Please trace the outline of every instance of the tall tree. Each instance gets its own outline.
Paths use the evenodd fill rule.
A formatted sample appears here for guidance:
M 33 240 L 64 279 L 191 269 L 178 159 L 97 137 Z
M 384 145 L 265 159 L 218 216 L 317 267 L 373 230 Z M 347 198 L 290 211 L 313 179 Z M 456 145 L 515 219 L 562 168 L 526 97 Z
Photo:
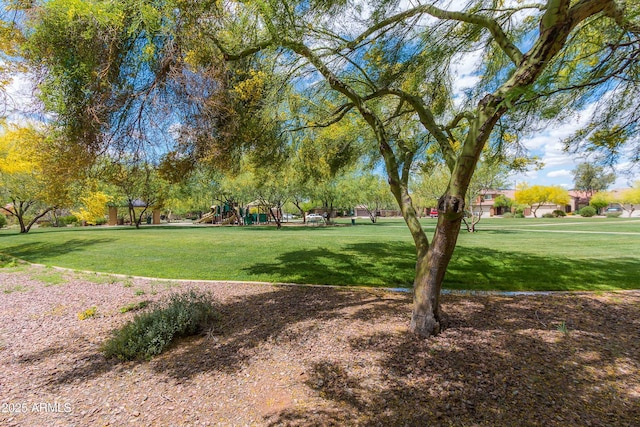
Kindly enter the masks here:
M 573 172 L 575 189 L 584 192 L 590 197 L 595 193 L 601 191 L 605 191 L 615 180 L 615 174 L 612 172 L 607 173 L 604 167 L 585 162 L 578 165 Z
M 635 182 L 633 186 L 629 188 L 621 190 L 619 193 L 614 196 L 614 200 L 622 207 L 622 209 L 628 212 L 628 216 L 631 217 L 637 206 L 640 205 L 640 180 Z
M 388 185 L 382 176 L 370 172 L 354 176 L 347 177 L 345 185 L 348 195 L 352 202 L 350 206 L 356 207 L 357 205 L 365 209 L 372 223 L 377 223 L 377 215 L 380 210 L 390 208 L 394 203 L 392 196 L 388 190 Z
M 239 66 L 266 64 L 297 78 L 296 85 L 316 94 L 316 99 L 330 99 L 325 126 L 356 112 L 374 136 L 378 159 L 385 167 L 389 186 L 415 242 L 417 262 L 411 330 L 422 336 L 437 334 L 445 324 L 440 307 L 440 291 L 455 246 L 465 209 L 465 199 L 477 163 L 487 145 L 496 156 L 518 144 L 503 137 L 506 133 L 520 134 L 535 127 L 540 120 L 566 117 L 599 95 L 602 103 L 609 103 L 574 141 L 607 141 L 606 147 L 616 148 L 634 134 L 640 109 L 638 107 L 638 5 L 613 0 L 548 0 L 545 4 L 504 5 L 484 0 L 471 1 L 457 11 L 437 6 L 446 2 L 408 5 L 404 2 L 374 1 L 368 2 L 371 13 L 361 18 L 363 8 L 352 2 L 281 1 L 281 0 L 141 2 L 163 16 L 157 31 L 141 18 L 136 2 L 121 2 L 131 9 L 123 22 L 143 22 L 139 27 L 147 31 L 108 31 L 133 42 L 97 43 L 98 55 L 113 59 L 110 67 L 87 67 L 84 76 L 105 76 L 101 83 L 114 81 L 90 92 L 74 91 L 68 94 L 84 94 L 85 98 L 70 98 L 71 104 L 85 106 L 99 94 L 101 99 L 123 100 L 130 93 L 150 93 L 143 84 L 142 90 L 128 90 L 131 78 L 130 58 L 145 58 L 144 52 L 151 50 L 153 62 L 139 75 L 154 83 L 153 89 L 164 87 L 159 83 L 168 76 L 167 69 L 181 70 L 180 75 L 201 83 L 205 93 L 217 93 L 229 82 L 217 57 Z M 413 164 L 419 156 L 444 163 L 451 173 L 447 188 L 438 200 L 439 221 L 432 239 L 428 239 L 418 220 L 408 187 Z M 181 141 L 209 150 L 210 155 L 224 154 L 226 146 L 199 143 L 212 134 L 216 142 L 240 129 L 224 125 L 235 121 L 221 108 L 208 109 L 217 113 L 197 116 L 209 119 L 189 128 L 197 131 Z M 477 76 L 474 85 L 461 96 L 450 83 L 457 78 L 457 65 L 472 53 L 476 59 L 469 70 L 469 76 Z M 89 120 L 79 128 L 95 129 L 95 123 L 107 123 L 102 129 L 111 129 L 112 122 L 101 113 L 96 116 L 103 121 Z M 41 47 L 46 67 L 64 69 L 64 61 L 50 61 L 51 56 Z M 77 84 L 85 81 L 53 73 L 54 78 Z M 38 40 L 45 46 L 55 45 L 40 31 Z M 213 105 L 226 97 L 207 96 Z M 93 3 L 98 6 L 120 5 L 120 2 Z M 615 88 L 615 96 L 600 96 Z M 95 28 L 92 20 L 82 24 Z M 123 54 L 114 57 L 110 49 Z M 66 44 L 74 47 L 75 37 Z M 117 78 L 107 80 L 113 71 Z
M 506 184 L 509 172 L 509 167 L 506 163 L 502 163 L 481 161 L 478 166 L 470 183 L 467 193 L 467 197 L 465 203 L 469 210 L 469 220 L 463 219 L 468 232 L 476 232 L 476 226 L 480 221 L 484 213 L 482 206 L 485 197 L 489 191 L 504 188 Z M 478 212 L 471 209 L 475 199 L 480 201 Z
M 52 210 L 69 204 L 71 179 L 75 176 L 73 173 L 63 172 L 58 173 L 61 167 L 73 168 L 73 163 L 65 162 L 58 164 L 56 154 L 51 152 L 51 147 L 55 147 L 55 142 L 47 138 L 47 133 L 52 134 L 47 130 L 29 126 L 25 127 L 8 126 L 0 136 L 0 209 L 16 218 L 20 226 L 20 233 L 28 233 L 34 224 Z M 6 207 L 5 203 L 9 203 L 11 207 Z
M 131 226 L 132 225 L 139 229 L 144 216 L 149 210 L 162 207 L 167 191 L 167 184 L 159 175 L 156 168 L 147 162 L 121 160 L 117 162 L 113 162 L 107 166 L 104 175 L 107 181 L 118 189 L 120 199 L 123 200 L 128 208 Z
M 559 186 L 546 186 L 538 185 L 530 186 L 525 183 L 520 185 L 515 194 L 515 201 L 520 204 L 531 206 L 534 217 L 537 217 L 537 212 L 541 206 L 549 204 L 563 206 L 569 203 L 570 198 L 567 190 Z

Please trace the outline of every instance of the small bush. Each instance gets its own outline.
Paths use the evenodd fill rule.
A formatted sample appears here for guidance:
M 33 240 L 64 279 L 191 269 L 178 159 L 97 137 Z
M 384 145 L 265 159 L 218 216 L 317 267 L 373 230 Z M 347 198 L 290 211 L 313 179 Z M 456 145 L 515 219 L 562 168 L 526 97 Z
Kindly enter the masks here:
M 0 268 L 10 268 L 17 267 L 19 264 L 18 260 L 12 257 L 1 254 L 0 255 Z
M 566 213 L 562 210 L 554 210 L 552 213 L 553 216 L 556 217 L 565 217 L 566 215 Z
M 77 223 L 78 219 L 73 215 L 70 215 L 66 216 L 62 216 L 58 218 L 58 222 L 59 226 L 65 226 L 70 224 Z
M 622 214 L 622 212 L 608 212 L 610 213 L 606 213 L 606 217 L 609 218 L 617 218 L 621 216 Z
M 514 214 L 510 213 L 512 212 L 507 212 L 502 215 L 503 218 L 514 218 Z
M 7 220 L 4 214 L 0 213 L 0 228 L 4 228 L 7 224 Z
M 516 212 L 518 213 L 515 213 L 514 218 L 525 218 L 525 217 L 524 213 L 520 212 Z
M 78 312 L 78 316 L 79 320 L 85 320 L 89 318 L 95 317 L 97 313 L 97 307 L 94 306 L 79 313 Z
M 595 214 L 596 216 L 596 211 L 593 207 L 589 206 L 586 206 L 581 209 L 580 208 L 579 214 L 583 217 L 593 217 Z
M 542 215 L 542 218 L 555 218 L 556 216 L 552 213 L 546 213 Z
M 120 308 L 119 311 L 122 313 L 126 313 L 130 311 L 137 311 L 145 308 L 149 305 L 149 301 L 140 301 L 142 302 L 126 304 L 127 305 Z
M 191 292 L 183 294 L 174 294 L 156 309 L 137 315 L 133 321 L 129 322 L 122 328 L 114 332 L 113 337 L 103 344 L 102 349 L 106 357 L 124 360 L 148 360 L 166 350 L 176 338 L 197 334 L 208 323 L 220 317 L 210 301 L 208 296 Z

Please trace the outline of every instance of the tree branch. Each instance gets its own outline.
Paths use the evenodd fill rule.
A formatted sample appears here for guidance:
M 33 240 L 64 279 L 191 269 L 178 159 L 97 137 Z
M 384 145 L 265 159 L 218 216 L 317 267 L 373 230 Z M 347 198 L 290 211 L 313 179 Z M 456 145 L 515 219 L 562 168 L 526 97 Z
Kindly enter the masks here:
M 476 14 L 448 11 L 429 5 L 422 5 L 397 14 L 383 20 L 367 29 L 345 47 L 353 49 L 373 34 L 388 26 L 402 22 L 409 18 L 423 14 L 427 14 L 439 19 L 459 21 L 477 25 L 486 29 L 491 33 L 495 41 L 514 64 L 519 65 L 522 60 L 523 56 L 522 52 L 513 44 L 497 21 L 489 17 Z

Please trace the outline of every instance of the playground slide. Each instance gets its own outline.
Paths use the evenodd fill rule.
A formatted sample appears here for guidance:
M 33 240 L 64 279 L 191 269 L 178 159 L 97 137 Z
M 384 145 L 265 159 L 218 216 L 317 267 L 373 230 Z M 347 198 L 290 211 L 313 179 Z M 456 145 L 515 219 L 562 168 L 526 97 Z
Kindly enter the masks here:
M 212 223 L 214 218 L 214 214 L 213 212 L 209 212 L 201 217 L 201 218 L 193 222 L 196 224 L 205 223 Z
M 227 225 L 231 224 L 235 222 L 235 216 L 230 216 L 230 217 L 224 220 L 221 224 L 223 225 Z

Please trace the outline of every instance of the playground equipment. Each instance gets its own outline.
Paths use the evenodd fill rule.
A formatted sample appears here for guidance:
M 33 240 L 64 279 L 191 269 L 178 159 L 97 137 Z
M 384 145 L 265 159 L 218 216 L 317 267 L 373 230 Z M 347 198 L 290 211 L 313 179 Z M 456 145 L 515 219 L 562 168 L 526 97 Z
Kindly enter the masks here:
M 269 217 L 267 213 L 262 212 L 250 213 L 250 204 L 245 208 L 239 207 L 236 205 L 232 207 L 230 204 L 225 203 L 224 205 L 215 205 L 211 206 L 210 211 L 205 214 L 200 218 L 194 221 L 194 224 L 215 224 L 226 225 L 237 224 L 238 218 L 235 213 L 236 211 L 244 225 L 261 224 L 265 224 L 269 222 Z

